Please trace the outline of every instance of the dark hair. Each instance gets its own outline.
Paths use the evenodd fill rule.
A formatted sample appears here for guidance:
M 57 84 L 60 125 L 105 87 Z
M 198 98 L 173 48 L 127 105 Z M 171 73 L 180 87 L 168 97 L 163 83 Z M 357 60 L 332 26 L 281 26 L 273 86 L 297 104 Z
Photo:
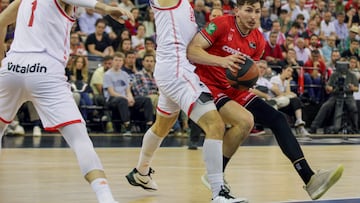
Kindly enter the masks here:
M 291 27 L 296 27 L 294 28 L 300 29 L 301 27 L 299 23 L 295 21 L 295 22 L 292 23 Z
M 100 17 L 97 21 L 96 19 L 95 26 L 96 26 L 100 23 L 105 23 L 103 24 L 107 25 L 107 21 L 101 18 Z
M 145 53 L 143 57 L 143 61 L 146 57 L 153 57 L 154 61 L 155 61 L 156 58 L 154 54 L 149 53 Z
M 239 7 L 244 6 L 246 4 L 252 5 L 258 3 L 260 3 L 260 7 L 263 7 L 264 3 L 264 1 L 262 0 L 237 0 L 236 3 L 237 1 L 236 5 Z
M 103 60 L 104 61 L 113 60 L 113 56 L 109 55 L 106 55 Z
M 289 12 L 285 9 L 281 9 L 280 14 L 287 14 Z
M 155 40 L 151 37 L 146 37 L 144 40 L 145 44 L 147 41 L 150 41 L 155 44 Z

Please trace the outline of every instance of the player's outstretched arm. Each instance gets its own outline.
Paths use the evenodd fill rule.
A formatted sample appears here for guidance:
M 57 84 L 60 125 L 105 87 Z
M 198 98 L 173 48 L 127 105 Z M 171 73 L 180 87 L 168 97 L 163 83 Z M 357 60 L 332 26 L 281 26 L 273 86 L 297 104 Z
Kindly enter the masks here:
M 93 8 L 98 12 L 111 15 L 114 16 L 126 16 L 130 19 L 134 19 L 131 13 L 123 8 L 110 6 L 104 3 L 96 1 L 97 0 L 61 0 L 65 3 L 81 7 L 89 8 Z
M 9 25 L 16 22 L 16 18 L 17 16 L 18 10 L 21 0 L 15 0 L 2 12 L 0 14 L 0 38 L 1 42 L 5 42 L 6 33 L 8 25 Z M 4 58 L 6 50 L 5 44 L 3 43 L 1 43 L 0 46 L 0 61 Z

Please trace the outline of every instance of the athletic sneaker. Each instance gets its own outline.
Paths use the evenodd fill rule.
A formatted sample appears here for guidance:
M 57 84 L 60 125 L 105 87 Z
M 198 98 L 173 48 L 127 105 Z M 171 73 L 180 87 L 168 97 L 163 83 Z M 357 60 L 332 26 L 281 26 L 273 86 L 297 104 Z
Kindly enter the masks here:
M 126 177 L 129 183 L 130 184 L 134 186 L 139 186 L 148 191 L 155 191 L 159 188 L 154 180 L 152 180 L 151 174 L 153 174 L 155 172 L 151 167 L 148 174 L 146 175 L 142 175 L 138 172 L 136 168 L 134 168 Z
M 295 127 L 304 126 L 305 124 L 305 122 L 303 120 L 299 119 L 297 119 L 294 125 Z
M 340 165 L 335 168 L 330 170 L 320 170 L 313 175 L 308 183 L 304 188 L 308 193 L 312 200 L 314 200 L 318 199 L 333 185 L 338 181 L 342 174 L 344 169 L 343 165 Z
M 33 136 L 37 137 L 42 136 L 41 128 L 38 126 L 34 126 L 33 129 Z
M 297 136 L 302 137 L 307 137 L 311 135 L 305 128 L 304 126 L 300 126 L 296 128 L 296 130 Z
M 211 188 L 210 183 L 209 183 L 207 174 L 205 174 L 201 176 L 201 180 L 204 185 L 210 190 L 211 190 Z M 224 181 L 224 185 L 225 189 L 229 190 L 229 192 L 231 188 L 229 184 L 225 179 L 225 176 L 223 176 Z
M 226 187 L 222 186 L 218 196 L 213 199 L 212 199 L 211 203 L 248 203 L 248 200 L 245 198 L 236 198 L 234 197 L 229 194 L 230 192 Z
M 266 132 L 262 129 L 253 128 L 250 133 L 250 136 L 257 136 L 266 134 Z

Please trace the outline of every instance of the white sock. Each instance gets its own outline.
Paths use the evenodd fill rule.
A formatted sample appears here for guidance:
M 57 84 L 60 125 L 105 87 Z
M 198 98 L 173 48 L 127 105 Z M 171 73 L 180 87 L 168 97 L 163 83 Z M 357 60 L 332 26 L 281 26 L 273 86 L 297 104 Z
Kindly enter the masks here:
M 203 155 L 207 170 L 208 179 L 211 186 L 213 199 L 214 198 L 220 193 L 221 187 L 224 184 L 223 179 L 223 174 L 222 170 L 223 162 L 222 147 L 223 141 L 221 140 L 209 139 L 205 139 L 203 146 Z
M 140 155 L 138 163 L 136 169 L 137 167 L 138 172 L 143 175 L 147 175 L 149 171 L 150 166 L 153 156 L 155 152 L 160 146 L 163 140 L 164 139 L 160 137 L 155 134 L 154 133 L 150 128 L 145 134 L 143 138 L 142 146 Z
M 108 182 L 105 178 L 97 178 L 91 182 L 91 186 L 94 192 L 95 192 L 99 203 L 110 203 L 115 202 L 115 201 L 111 192 Z

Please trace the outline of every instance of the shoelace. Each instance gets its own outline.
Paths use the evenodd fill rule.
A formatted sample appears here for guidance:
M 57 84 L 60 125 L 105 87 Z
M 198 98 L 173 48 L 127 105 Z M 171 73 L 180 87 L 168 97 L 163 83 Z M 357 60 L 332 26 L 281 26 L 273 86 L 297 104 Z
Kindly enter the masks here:
M 221 191 L 219 192 L 219 196 L 223 196 L 228 199 L 235 199 L 234 197 L 230 195 L 230 191 L 229 188 L 225 187 L 226 186 L 221 186 Z

